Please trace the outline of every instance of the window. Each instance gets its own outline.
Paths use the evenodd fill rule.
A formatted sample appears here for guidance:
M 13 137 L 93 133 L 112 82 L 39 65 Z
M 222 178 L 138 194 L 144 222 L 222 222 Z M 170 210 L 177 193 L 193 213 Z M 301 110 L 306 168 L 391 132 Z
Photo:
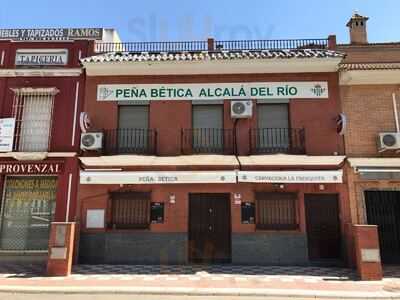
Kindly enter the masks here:
M 3 250 L 48 250 L 48 240 L 50 232 L 50 225 L 54 217 L 56 202 L 56 192 L 57 178 L 44 176 L 39 177 L 27 176 L 20 176 L 16 177 L 7 177 L 6 179 L 1 218 L 1 224 L 0 247 Z
M 225 136 L 223 126 L 223 105 L 192 105 L 192 126 L 193 136 L 192 134 L 193 141 L 192 143 L 194 152 L 221 152 L 224 147 L 224 140 Z
M 142 192 L 112 192 L 111 195 L 111 222 L 110 227 L 114 229 L 145 229 L 149 228 L 150 224 L 150 204 L 151 194 Z
M 15 95 L 13 105 L 13 116 L 16 120 L 14 150 L 17 151 L 29 151 L 33 152 L 40 151 L 48 151 L 50 142 L 52 121 L 53 108 L 54 98 L 58 91 L 57 89 L 53 88 L 34 89 L 30 88 L 23 88 L 21 89 L 14 89 Z
M 289 116 L 288 115 L 288 104 L 284 103 L 285 104 L 258 104 L 257 107 L 258 128 L 257 141 L 257 146 L 260 148 L 269 148 L 274 149 L 273 152 L 277 152 L 276 150 L 283 152 L 287 152 L 289 147 L 290 141 Z
M 284 230 L 293 230 L 298 228 L 297 219 L 296 206 L 296 202 L 297 196 L 293 193 L 256 193 L 256 208 L 257 212 L 256 223 L 256 228 L 259 229 Z
M 148 125 L 149 106 L 147 105 L 119 105 L 119 113 L 118 128 L 126 128 L 147 129 Z
M 119 153 L 144 152 L 147 148 L 149 140 L 150 131 L 148 130 L 149 116 L 149 105 L 119 105 L 119 114 L 117 139 L 118 151 Z

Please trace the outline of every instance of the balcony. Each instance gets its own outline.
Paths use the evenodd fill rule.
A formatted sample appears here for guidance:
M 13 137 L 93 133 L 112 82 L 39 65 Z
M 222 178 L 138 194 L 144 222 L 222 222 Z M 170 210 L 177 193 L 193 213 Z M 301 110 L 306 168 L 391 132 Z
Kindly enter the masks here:
M 268 40 L 247 40 L 225 41 L 221 41 L 210 39 L 207 41 L 190 41 L 168 42 L 131 42 L 109 43 L 96 43 L 95 48 L 95 53 L 120 52 L 191 52 L 223 50 L 226 51 L 240 51 L 244 50 L 248 51 L 255 50 L 277 50 L 300 49 L 327 49 L 329 39 L 290 39 Z
M 250 129 L 250 150 L 251 154 L 274 154 L 278 153 L 293 154 L 305 154 L 305 129 L 280 128 L 259 128 L 255 129 Z
M 228 155 L 234 153 L 234 139 L 233 130 L 229 129 L 209 128 L 198 128 L 194 129 L 182 129 L 181 138 L 181 150 L 183 154 L 202 154 L 207 153 L 224 154 Z
M 104 130 L 104 154 L 108 155 L 125 154 L 134 154 L 155 155 L 157 150 L 157 131 L 152 129 L 126 128 L 120 128 L 118 129 Z

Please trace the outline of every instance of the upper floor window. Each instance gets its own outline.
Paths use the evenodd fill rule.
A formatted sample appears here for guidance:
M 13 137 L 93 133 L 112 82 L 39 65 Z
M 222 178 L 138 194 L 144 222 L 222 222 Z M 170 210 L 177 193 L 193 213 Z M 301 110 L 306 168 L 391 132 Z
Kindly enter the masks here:
M 278 104 L 257 104 L 257 108 L 258 128 L 289 128 L 289 124 L 288 103 L 280 103 Z
M 120 105 L 119 108 L 118 129 L 148 129 L 149 121 L 149 105 Z
M 258 128 L 255 135 L 255 143 L 257 148 L 266 153 L 287 152 L 290 144 L 291 136 L 291 132 L 289 124 L 288 103 L 280 103 L 278 104 L 257 104 L 257 116 Z
M 106 152 L 113 154 L 144 153 L 148 153 L 154 151 L 156 138 L 155 131 L 149 129 L 149 105 L 120 105 L 118 108 L 118 129 L 105 130 L 105 140 Z
M 54 88 L 22 88 L 20 89 L 14 89 L 14 96 L 12 112 L 12 116 L 16 119 L 15 131 L 14 150 L 17 151 L 33 152 L 48 151 L 50 143 L 54 101 L 55 96 L 58 92 L 58 90 Z
M 224 148 L 224 142 L 226 138 L 224 133 L 223 120 L 223 104 L 216 104 L 214 105 L 192 105 L 192 147 L 194 152 L 221 152 Z

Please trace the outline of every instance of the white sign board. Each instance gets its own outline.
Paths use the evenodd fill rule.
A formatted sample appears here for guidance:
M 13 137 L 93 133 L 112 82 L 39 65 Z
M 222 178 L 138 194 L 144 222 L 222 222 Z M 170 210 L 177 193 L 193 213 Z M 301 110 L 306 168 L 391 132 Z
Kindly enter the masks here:
M 371 262 L 378 263 L 381 261 L 380 254 L 380 250 L 378 249 L 361 249 L 361 258 L 362 262 Z
M 98 85 L 97 92 L 97 101 L 127 101 L 160 100 L 220 100 L 275 99 L 327 99 L 329 96 L 327 82 L 255 82 L 233 83 L 212 83 L 190 84 L 112 84 Z
M 68 49 L 18 49 L 16 55 L 15 61 L 15 65 L 20 66 L 20 65 L 29 66 L 63 66 L 67 65 L 68 61 Z
M 67 248 L 63 247 L 52 247 L 50 250 L 50 258 L 53 259 L 66 259 L 67 255 Z
M 203 183 L 236 183 L 236 171 L 217 171 L 211 172 L 207 171 L 187 172 L 183 171 L 171 172 L 114 172 L 110 172 L 80 171 L 80 183 L 83 184 L 180 184 Z
M 0 152 L 11 152 L 13 149 L 14 134 L 15 126 L 15 118 L 2 118 L 4 119 L 0 119 Z
M 105 210 L 103 209 L 89 209 L 87 210 L 86 221 L 86 228 L 91 229 L 102 229 L 104 228 L 105 220 Z
M 334 171 L 238 171 L 238 182 L 259 183 L 343 183 L 343 174 L 342 170 L 338 170 Z

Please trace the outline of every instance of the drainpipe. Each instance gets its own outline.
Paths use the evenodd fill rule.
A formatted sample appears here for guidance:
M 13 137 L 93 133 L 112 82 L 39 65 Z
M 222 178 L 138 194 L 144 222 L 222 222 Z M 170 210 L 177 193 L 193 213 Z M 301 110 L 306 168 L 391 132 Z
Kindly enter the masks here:
M 398 133 L 400 133 L 399 120 L 398 116 L 397 107 L 396 94 L 394 93 L 392 94 L 393 100 L 394 116 L 395 117 L 396 131 Z

